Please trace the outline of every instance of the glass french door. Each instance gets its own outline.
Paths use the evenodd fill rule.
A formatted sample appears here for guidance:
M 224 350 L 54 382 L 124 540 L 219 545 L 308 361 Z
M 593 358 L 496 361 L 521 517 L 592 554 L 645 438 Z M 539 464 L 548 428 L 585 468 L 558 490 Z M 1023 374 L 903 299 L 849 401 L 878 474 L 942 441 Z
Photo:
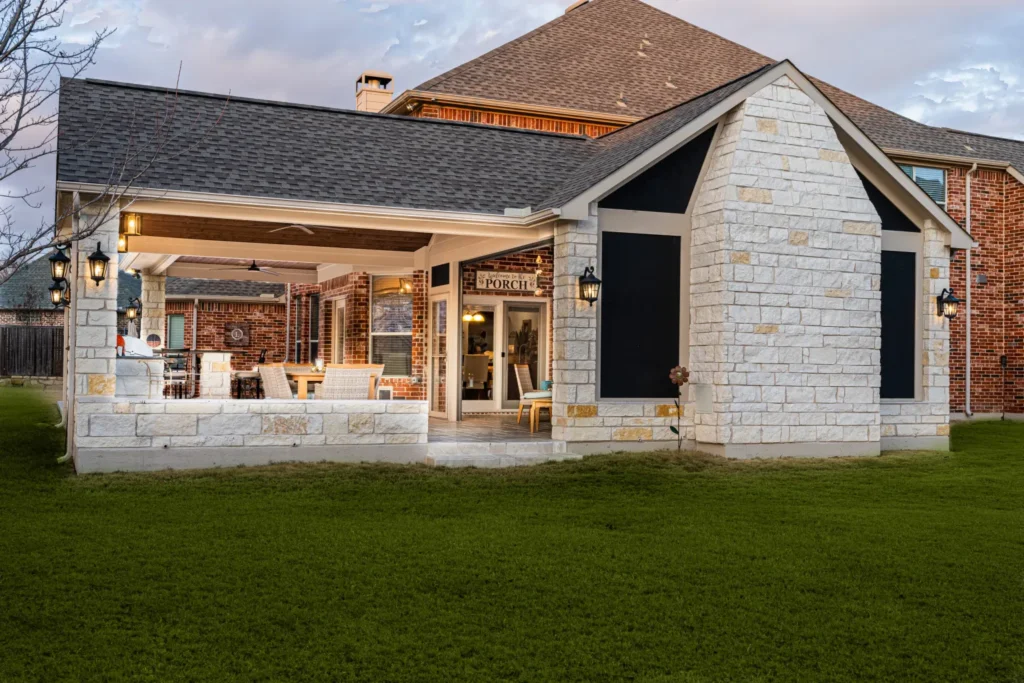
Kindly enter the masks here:
M 432 416 L 439 417 L 446 417 L 448 409 L 447 402 L 448 374 L 448 346 L 447 319 L 448 303 L 447 298 L 441 298 L 431 301 L 430 330 L 430 376 L 429 411 Z
M 516 371 L 516 365 L 525 365 L 529 368 L 530 387 L 523 387 L 523 391 L 536 390 L 540 388 L 540 382 L 547 376 L 546 357 L 547 333 L 545 315 L 545 305 L 541 303 L 504 302 L 504 335 L 506 339 L 505 358 L 504 387 L 501 393 L 503 409 L 515 408 L 519 405 L 520 389 Z

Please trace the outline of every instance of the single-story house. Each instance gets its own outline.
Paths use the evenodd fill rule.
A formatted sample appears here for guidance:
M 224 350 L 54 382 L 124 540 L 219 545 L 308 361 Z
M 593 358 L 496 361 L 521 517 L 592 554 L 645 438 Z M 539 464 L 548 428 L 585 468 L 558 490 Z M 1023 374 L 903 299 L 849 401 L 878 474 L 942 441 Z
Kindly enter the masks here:
M 839 105 L 833 93 L 788 62 L 765 62 L 735 75 L 725 68 L 658 73 L 673 100 L 651 102 L 656 111 L 587 117 L 615 129 L 553 132 L 417 116 L 413 92 L 400 115 L 368 111 L 388 102 L 386 76 L 362 77 L 358 112 L 202 94 L 177 93 L 177 136 L 188 140 L 187 122 L 209 123 L 200 142 L 155 163 L 132 189 L 131 219 L 143 227 L 128 239 L 128 254 L 116 254 L 122 218 L 103 223 L 95 238 L 112 263 L 105 281 L 86 278 L 88 249 L 78 248 L 75 264 L 72 444 L 79 471 L 201 466 L 281 460 L 517 461 L 515 454 L 572 454 L 673 445 L 678 424 L 685 446 L 731 457 L 876 454 L 883 449 L 948 447 L 950 408 L 950 307 L 939 303 L 948 294 L 952 253 L 973 247 L 972 236 Z M 165 344 L 171 335 L 167 279 L 182 277 L 287 283 L 285 351 L 287 361 L 380 364 L 393 401 L 237 401 L 215 394 L 193 402 L 118 396 L 113 346 L 117 263 L 143 273 L 142 336 Z M 102 191 L 133 121 L 157 118 L 167 93 L 150 86 L 70 79 L 61 90 L 57 197 Z M 475 414 L 515 409 L 519 396 L 516 365 L 527 366 L 530 384 L 553 380 L 550 436 L 526 449 L 508 442 L 432 442 L 431 432 Z M 538 32 L 578 23 L 577 31 L 649 7 L 635 0 L 590 0 Z M 219 353 L 203 360 L 204 386 L 219 387 L 235 360 Z M 637 64 L 647 64 L 666 43 L 650 22 Z M 679 364 L 692 371 L 677 414 L 669 370 Z M 503 93 L 520 98 L 522 81 L 510 71 Z M 549 114 L 567 120 L 569 108 L 532 103 Z M 582 286 L 594 273 L 602 281 L 596 299 Z M 222 324 L 246 325 L 246 311 L 233 311 Z M 624 111 L 636 99 L 622 91 L 612 106 Z M 595 108 L 601 97 L 589 89 L 581 101 Z M 473 61 L 450 77 L 475 70 Z M 533 42 L 527 37 L 498 52 Z

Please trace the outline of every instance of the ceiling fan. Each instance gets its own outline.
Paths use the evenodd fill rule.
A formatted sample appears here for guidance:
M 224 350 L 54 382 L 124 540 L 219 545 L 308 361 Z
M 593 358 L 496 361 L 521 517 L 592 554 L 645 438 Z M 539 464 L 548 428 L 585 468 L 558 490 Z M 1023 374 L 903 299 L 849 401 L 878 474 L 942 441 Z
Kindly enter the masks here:
M 296 224 L 282 226 L 268 230 L 270 234 L 281 232 L 288 230 L 298 230 L 310 236 L 315 235 L 314 230 L 340 232 L 348 232 L 348 228 L 341 228 L 322 226 L 315 226 L 311 228 L 304 225 Z
M 218 272 L 249 272 L 270 275 L 276 277 L 280 277 L 280 273 L 260 267 L 254 259 L 249 266 L 245 267 L 229 268 L 219 269 Z

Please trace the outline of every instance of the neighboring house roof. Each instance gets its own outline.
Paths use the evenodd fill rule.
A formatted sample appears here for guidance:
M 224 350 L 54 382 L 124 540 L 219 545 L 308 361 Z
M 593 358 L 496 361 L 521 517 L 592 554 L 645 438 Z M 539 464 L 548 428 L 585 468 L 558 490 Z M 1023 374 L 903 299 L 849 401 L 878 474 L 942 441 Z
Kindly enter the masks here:
M 158 160 L 133 187 L 445 211 L 503 214 L 505 208 L 527 206 L 533 198 L 545 196 L 588 155 L 589 142 L 586 138 L 452 122 L 428 120 L 245 99 L 226 100 L 224 96 L 179 91 L 175 102 L 165 89 L 90 80 L 64 80 L 60 96 L 57 183 L 106 185 L 132 144 L 139 157 L 135 165 L 148 161 L 158 124 L 172 103 L 175 108 L 173 122 L 160 139 L 169 142 Z
M 15 272 L 7 281 L 0 285 L 0 310 L 50 310 L 54 308 L 49 299 L 49 288 L 54 284 L 51 277 L 48 255 L 44 254 L 31 262 L 24 265 Z M 141 281 L 121 272 L 118 281 L 118 307 L 122 309 L 126 308 L 130 300 L 141 296 Z
M 268 296 L 276 298 L 284 296 L 286 288 L 284 284 L 249 281 L 184 278 L 167 277 L 166 293 L 167 297 L 200 297 L 204 298 L 221 297 L 259 298 Z
M 611 114 L 645 117 L 702 94 L 765 65 L 776 61 L 636 0 L 593 0 L 526 34 L 418 86 L 416 90 Z M 624 95 L 625 107 L 617 103 Z
M 774 60 L 636 0 L 592 0 L 528 33 L 414 88 L 416 92 L 572 109 L 585 112 L 646 117 L 724 85 Z M 1024 142 L 925 126 L 812 77 L 814 84 L 882 149 L 1007 162 L 1024 173 Z

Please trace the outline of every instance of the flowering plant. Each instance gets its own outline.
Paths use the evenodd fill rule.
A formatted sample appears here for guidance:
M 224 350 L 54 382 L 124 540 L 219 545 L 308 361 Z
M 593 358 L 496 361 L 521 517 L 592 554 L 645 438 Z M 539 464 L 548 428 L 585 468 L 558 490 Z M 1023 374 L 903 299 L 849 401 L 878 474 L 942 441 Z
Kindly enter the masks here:
M 670 370 L 669 379 L 678 389 L 681 397 L 682 387 L 689 382 L 689 373 L 688 369 L 682 366 L 676 366 Z M 679 398 L 674 399 L 675 411 L 677 422 L 676 426 L 669 427 L 672 432 L 677 438 L 677 450 L 681 450 L 682 439 L 681 430 L 681 424 L 682 410 Z

